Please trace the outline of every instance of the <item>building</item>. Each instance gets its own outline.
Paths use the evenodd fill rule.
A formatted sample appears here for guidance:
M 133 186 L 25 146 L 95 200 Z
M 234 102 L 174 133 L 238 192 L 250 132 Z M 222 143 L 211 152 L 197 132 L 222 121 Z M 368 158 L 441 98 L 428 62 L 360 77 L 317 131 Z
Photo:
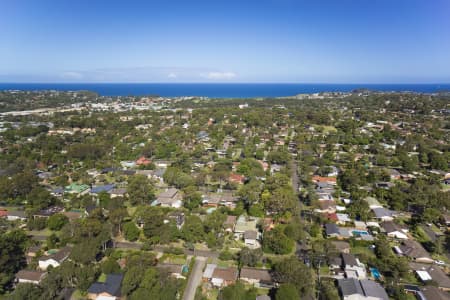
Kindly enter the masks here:
M 68 258 L 71 252 L 71 248 L 67 246 L 58 251 L 58 252 L 49 255 L 45 255 L 39 258 L 38 264 L 40 269 L 43 270 L 47 270 L 47 268 L 51 265 L 52 267 L 56 267 L 60 266 L 60 264 Z
M 237 220 L 236 216 L 234 216 L 228 215 L 226 219 L 223 224 L 225 231 L 229 232 L 233 232 L 235 228 L 236 220 Z
M 419 292 L 418 293 L 419 299 L 422 300 L 450 300 L 450 295 L 447 293 L 434 286 L 432 286 L 426 285 L 428 286 L 421 287 Z
M 115 300 L 120 298 L 121 294 L 121 286 L 123 278 L 123 274 L 107 274 L 105 282 L 98 282 L 94 283 L 89 287 L 88 291 L 88 298 L 94 300 Z
M 6 219 L 9 221 L 15 221 L 17 220 L 24 221 L 28 218 L 27 217 L 24 211 L 8 211 L 7 214 Z
M 380 208 L 378 207 L 371 210 L 374 212 L 374 213 L 377 220 L 384 221 L 393 221 L 395 214 L 394 212 L 388 209 L 382 207 Z
M 422 282 L 426 283 L 429 281 L 433 281 L 438 288 L 444 291 L 450 291 L 450 279 L 442 269 L 435 265 L 411 262 L 410 267 L 416 274 Z
M 377 199 L 373 197 L 367 197 L 363 199 L 369 206 L 369 208 L 373 210 L 373 209 L 378 208 L 382 208 L 383 206 L 379 203 Z
M 354 278 L 347 278 L 343 279 L 339 279 L 338 282 L 339 289 L 343 300 L 390 300 L 386 292 L 382 286 L 376 282 L 366 279 L 362 280 L 358 280 Z
M 389 222 L 383 222 L 381 225 L 382 230 L 386 233 L 388 237 L 405 240 L 409 238 L 408 237 L 407 234 L 408 230 L 401 227 L 397 224 L 391 221 L 387 221 Z
M 245 231 L 243 236 L 245 245 L 249 247 L 250 248 L 259 248 L 260 246 L 258 240 L 258 232 L 254 230 L 248 230 L 246 231 Z
M 215 267 L 213 273 L 212 272 L 211 282 L 214 286 L 219 287 L 227 286 L 236 282 L 238 275 L 238 269 L 235 267 L 231 267 L 225 268 Z
M 180 208 L 182 205 L 182 198 L 181 194 L 178 189 L 174 188 L 169 188 L 164 191 L 158 195 L 157 199 L 151 204 L 154 205 L 159 205 L 163 207 Z
M 16 282 L 19 283 L 25 283 L 40 284 L 40 283 L 45 276 L 46 276 L 47 272 L 32 270 L 20 270 L 16 275 Z
M 342 266 L 344 270 L 346 277 L 349 278 L 365 279 L 366 277 L 366 270 L 365 265 L 360 262 L 354 255 L 350 254 L 343 253 L 341 254 L 342 260 Z
M 325 230 L 327 237 L 340 237 L 340 233 L 339 229 L 337 225 L 333 223 L 327 223 L 329 224 L 325 224 Z
M 256 287 L 273 288 L 274 284 L 272 277 L 267 269 L 262 269 L 246 267 L 241 268 L 240 277 L 241 280 L 253 285 Z
M 246 217 L 245 215 L 241 215 L 237 220 L 236 225 L 235 223 L 234 233 L 235 239 L 243 239 L 244 237 L 244 233 L 247 231 L 257 231 L 257 223 L 259 219 L 260 218 L 252 217 Z
M 402 242 L 402 244 L 398 247 L 400 250 L 402 255 L 404 255 L 416 262 L 425 263 L 434 263 L 434 261 L 431 257 L 429 253 L 425 250 L 421 244 L 416 241 L 412 240 L 406 240 Z
M 64 188 L 64 192 L 67 193 L 72 194 L 76 194 L 83 195 L 88 193 L 89 191 L 89 186 L 85 184 L 81 184 L 73 183 Z

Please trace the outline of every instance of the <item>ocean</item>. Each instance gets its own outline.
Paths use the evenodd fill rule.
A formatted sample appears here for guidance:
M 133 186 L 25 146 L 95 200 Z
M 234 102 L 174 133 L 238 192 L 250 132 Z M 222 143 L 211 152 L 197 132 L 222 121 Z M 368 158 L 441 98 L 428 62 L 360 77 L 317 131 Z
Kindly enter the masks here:
M 282 97 L 305 93 L 332 92 L 348 92 L 356 89 L 365 88 L 378 91 L 409 91 L 427 93 L 432 93 L 442 91 L 450 91 L 450 84 L 306 84 L 284 83 L 193 83 L 0 83 L 0 90 L 57 90 L 66 91 L 87 90 L 95 92 L 103 96 L 128 96 L 157 95 L 167 97 L 192 96 L 198 96 L 214 98 L 239 98 L 262 97 Z

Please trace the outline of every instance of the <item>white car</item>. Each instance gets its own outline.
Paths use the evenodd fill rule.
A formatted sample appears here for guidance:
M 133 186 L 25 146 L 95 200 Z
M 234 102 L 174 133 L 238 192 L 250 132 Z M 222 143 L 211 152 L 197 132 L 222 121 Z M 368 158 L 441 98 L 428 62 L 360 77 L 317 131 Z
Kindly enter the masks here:
M 441 260 L 435 260 L 435 263 L 439 265 L 445 265 L 445 262 Z

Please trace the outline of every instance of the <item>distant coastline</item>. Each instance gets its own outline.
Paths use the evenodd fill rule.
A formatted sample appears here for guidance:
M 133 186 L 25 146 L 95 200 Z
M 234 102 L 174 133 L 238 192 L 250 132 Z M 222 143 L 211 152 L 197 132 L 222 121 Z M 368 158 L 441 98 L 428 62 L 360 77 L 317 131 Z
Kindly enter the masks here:
M 450 83 L 440 84 L 308 84 L 286 83 L 0 83 L 0 90 L 22 90 L 29 91 L 50 90 L 71 91 L 86 90 L 95 92 L 102 96 L 132 96 L 155 95 L 167 97 L 197 96 L 215 98 L 242 98 L 265 97 L 282 97 L 293 96 L 299 94 L 309 94 L 325 92 L 348 92 L 358 89 L 366 89 L 374 91 L 392 92 L 402 92 L 435 93 L 443 91 L 450 91 Z

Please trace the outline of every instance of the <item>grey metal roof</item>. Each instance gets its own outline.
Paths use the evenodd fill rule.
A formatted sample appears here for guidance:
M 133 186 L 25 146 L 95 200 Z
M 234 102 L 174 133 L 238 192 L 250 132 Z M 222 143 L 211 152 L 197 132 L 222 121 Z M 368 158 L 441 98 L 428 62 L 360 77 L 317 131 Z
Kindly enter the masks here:
M 389 300 L 389 298 L 384 288 L 378 283 L 374 281 L 366 279 L 364 279 L 360 281 L 363 290 L 366 297 L 372 297 L 381 299 L 385 300 Z
M 88 290 L 88 293 L 97 294 L 103 293 L 105 292 L 113 296 L 120 296 L 120 294 L 121 284 L 123 279 L 123 275 L 121 274 L 108 274 L 105 282 L 104 283 L 98 282 L 95 283 L 90 286 Z
M 343 296 L 348 296 L 352 295 L 357 294 L 364 296 L 364 293 L 360 284 L 358 280 L 354 278 L 343 278 L 345 279 L 340 279 L 338 280 L 338 284 Z

